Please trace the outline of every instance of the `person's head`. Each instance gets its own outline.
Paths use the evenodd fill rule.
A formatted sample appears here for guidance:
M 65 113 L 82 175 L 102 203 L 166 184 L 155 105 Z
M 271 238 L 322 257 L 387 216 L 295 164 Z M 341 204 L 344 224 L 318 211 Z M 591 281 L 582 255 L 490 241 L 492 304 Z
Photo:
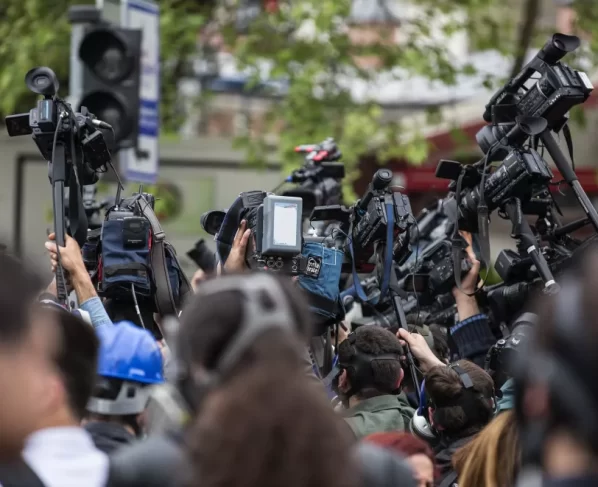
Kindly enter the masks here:
M 471 441 L 453 455 L 453 464 L 459 476 L 459 487 L 474 487 L 483 486 L 508 487 L 514 485 L 521 465 L 521 455 L 518 430 L 514 412 L 509 411 L 499 415 L 494 419 Z
M 383 328 L 375 326 L 364 326 L 359 328 L 338 346 L 338 364 L 340 371 L 335 380 L 335 388 L 345 404 L 385 394 L 392 394 L 399 390 L 404 374 L 400 361 L 402 347 L 397 337 L 391 332 Z
M 519 356 L 520 361 L 513 370 L 516 383 L 516 411 L 520 421 L 524 463 L 539 463 L 549 476 L 566 477 L 595 473 L 598 456 L 598 423 L 595 418 L 598 405 L 598 303 L 595 296 L 598 285 L 598 250 L 592 247 L 571 270 L 569 275 L 560 279 L 561 290 L 557 295 L 541 297 L 537 305 L 538 325 Z
M 177 347 L 181 362 L 182 386 L 198 411 L 194 426 L 189 433 L 190 456 L 194 468 L 201 472 L 202 485 L 291 486 L 324 485 L 330 486 L 351 485 L 354 477 L 350 459 L 352 440 L 350 430 L 333 411 L 324 393 L 314 386 L 306 374 L 301 356 L 310 333 L 310 315 L 304 298 L 291 282 L 268 273 L 257 273 L 207 279 L 183 312 Z
M 95 389 L 87 406 L 89 420 L 113 422 L 119 423 L 137 435 L 143 433 L 143 421 L 142 414 L 148 404 L 150 385 L 163 383 L 163 370 L 162 355 L 158 344 L 149 331 L 139 328 L 130 322 L 121 322 L 112 327 L 99 328 L 100 347 L 97 373 L 98 377 Z
M 71 426 L 80 424 L 86 413 L 86 407 L 92 393 L 95 383 L 99 343 L 93 328 L 75 315 L 62 309 L 57 310 L 44 307 L 39 311 L 53 317 L 56 326 L 54 332 L 46 331 L 46 343 L 52 362 L 50 369 L 51 376 L 48 382 L 46 394 L 39 400 L 44 407 L 38 423 L 38 429 L 59 426 Z
M 18 456 L 27 435 L 34 431 L 42 409 L 39 399 L 46 389 L 51 361 L 46 345 L 43 332 L 53 330 L 52 318 L 37 313 L 33 306 L 35 299 L 42 288 L 41 281 L 33 274 L 27 271 L 20 262 L 4 252 L 0 252 L 0 351 L 0 393 L 2 397 L 0 404 L 0 461 L 8 461 L 13 456 Z
M 370 442 L 391 450 L 405 457 L 410 466 L 413 471 L 418 487 L 432 487 L 436 478 L 438 473 L 435 464 L 435 457 L 432 448 L 423 440 L 409 433 L 403 432 L 389 432 L 387 433 L 377 433 L 367 436 L 364 441 Z
M 437 366 L 431 369 L 425 376 L 425 389 L 428 400 L 428 411 L 431 425 L 441 433 L 453 437 L 466 437 L 478 432 L 492 419 L 494 411 L 494 386 L 491 378 L 484 370 L 469 361 L 462 360 L 448 366 Z

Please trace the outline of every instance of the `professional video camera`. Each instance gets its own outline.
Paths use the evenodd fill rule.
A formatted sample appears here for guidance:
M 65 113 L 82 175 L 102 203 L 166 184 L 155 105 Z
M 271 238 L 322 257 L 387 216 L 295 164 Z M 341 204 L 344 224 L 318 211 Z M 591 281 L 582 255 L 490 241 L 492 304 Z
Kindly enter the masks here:
M 341 204 L 342 198 L 342 190 L 341 181 L 345 175 L 345 168 L 343 163 L 337 162 L 341 159 L 342 155 L 335 142 L 331 137 L 319 144 L 310 144 L 300 145 L 295 148 L 295 152 L 305 155 L 305 162 L 303 167 L 294 171 L 284 182 L 299 184 L 296 188 L 283 191 L 282 196 L 299 197 L 303 199 L 303 213 L 305 217 L 309 216 L 315 207 Z
M 49 175 L 53 189 L 54 227 L 58 246 L 65 246 L 66 220 L 64 202 L 64 187 L 70 187 L 69 206 L 73 215 L 76 210 L 77 220 L 70 222 L 70 229 L 74 238 L 83 246 L 87 236 L 87 220 L 81 197 L 81 186 L 95 183 L 98 179 L 98 172 L 105 171 L 107 165 L 111 163 L 111 156 L 104 135 L 100 129 L 113 129 L 110 125 L 97 119 L 83 107 L 80 113 L 75 113 L 69 104 L 57 96 L 59 85 L 55 72 L 46 67 L 38 67 L 30 70 L 25 77 L 25 83 L 32 92 L 44 96 L 29 113 L 9 115 L 5 120 L 9 136 L 18 136 L 31 134 L 41 154 L 49 164 Z M 68 306 L 68 298 L 64 273 L 59 258 L 57 277 L 58 299 Z
M 493 380 L 497 390 L 501 388 L 504 384 L 512 375 L 512 368 L 515 362 L 515 356 L 520 353 L 520 348 L 526 341 L 532 329 L 536 324 L 537 316 L 532 313 L 522 313 L 515 321 L 512 326 L 512 333 L 506 338 L 498 340 L 496 344 L 491 347 L 486 356 L 485 361 L 485 370 L 489 373 Z

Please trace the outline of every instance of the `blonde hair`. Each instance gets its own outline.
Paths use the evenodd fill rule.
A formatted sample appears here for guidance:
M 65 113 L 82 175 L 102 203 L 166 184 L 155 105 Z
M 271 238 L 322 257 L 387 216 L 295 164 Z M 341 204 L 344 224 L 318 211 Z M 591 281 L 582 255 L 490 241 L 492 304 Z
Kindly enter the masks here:
M 511 410 L 500 414 L 494 419 L 471 441 L 455 453 L 453 457 L 453 465 L 459 476 L 459 487 L 477 487 L 482 485 L 486 487 L 510 487 L 514 482 L 521 463 L 521 457 L 519 440 L 515 416 Z

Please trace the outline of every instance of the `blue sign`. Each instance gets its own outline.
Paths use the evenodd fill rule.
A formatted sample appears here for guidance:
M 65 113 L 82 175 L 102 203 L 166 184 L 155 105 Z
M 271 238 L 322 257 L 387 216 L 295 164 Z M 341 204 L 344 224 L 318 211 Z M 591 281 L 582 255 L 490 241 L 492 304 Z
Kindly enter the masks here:
M 140 84 L 140 110 L 138 143 L 136 149 L 122 150 L 120 162 L 126 180 L 153 184 L 157 181 L 159 166 L 159 110 L 160 92 L 159 9 L 156 4 L 148 0 L 123 0 L 123 27 L 142 30 L 142 50 Z

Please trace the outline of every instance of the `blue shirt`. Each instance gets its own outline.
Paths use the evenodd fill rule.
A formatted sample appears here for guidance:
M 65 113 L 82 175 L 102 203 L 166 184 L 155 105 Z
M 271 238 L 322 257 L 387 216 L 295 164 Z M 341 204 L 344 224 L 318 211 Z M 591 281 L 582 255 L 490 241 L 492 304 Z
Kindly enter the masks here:
M 93 327 L 97 328 L 101 326 L 114 326 L 106 311 L 102 302 L 98 296 L 94 296 L 96 297 L 91 298 L 80 304 L 79 308 L 89 313 Z

